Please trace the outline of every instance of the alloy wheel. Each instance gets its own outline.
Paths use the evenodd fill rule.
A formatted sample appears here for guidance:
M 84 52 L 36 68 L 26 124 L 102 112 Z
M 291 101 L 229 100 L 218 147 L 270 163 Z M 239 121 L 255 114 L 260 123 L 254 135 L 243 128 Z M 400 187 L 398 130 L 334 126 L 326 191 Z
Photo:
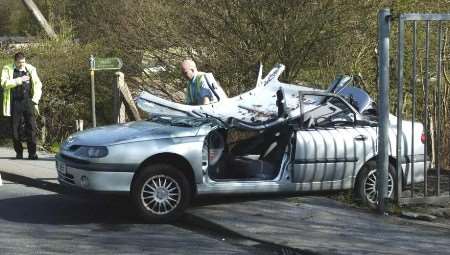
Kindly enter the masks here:
M 376 171 L 377 170 L 373 169 L 368 174 L 364 184 L 364 192 L 365 196 L 370 203 L 376 204 L 378 192 L 376 186 Z M 388 174 L 388 178 L 387 191 L 388 197 L 391 197 L 393 192 L 394 182 L 391 173 Z
M 141 201 L 145 208 L 153 213 L 158 215 L 162 215 L 167 214 L 174 210 L 179 204 L 181 200 L 181 189 L 179 183 L 169 176 L 165 175 L 155 175 L 150 178 L 146 181 L 142 187 L 141 194 Z

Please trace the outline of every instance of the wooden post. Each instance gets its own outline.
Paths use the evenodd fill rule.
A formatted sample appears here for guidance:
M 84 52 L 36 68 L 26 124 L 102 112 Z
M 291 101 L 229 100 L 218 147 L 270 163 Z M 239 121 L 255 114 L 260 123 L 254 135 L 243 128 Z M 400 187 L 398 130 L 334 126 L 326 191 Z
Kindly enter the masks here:
M 118 123 L 125 123 L 126 121 L 126 113 L 125 104 L 122 102 L 121 101 L 120 108 L 118 118 Z
M 119 72 L 117 72 L 115 73 L 116 77 L 115 83 L 113 83 L 112 91 L 113 93 L 113 112 L 112 110 L 113 118 L 113 123 L 124 123 L 120 121 L 122 121 L 125 120 L 120 118 L 119 108 L 121 107 L 120 93 L 120 89 L 119 89 L 121 81 L 122 83 L 123 81 L 123 73 Z
M 76 124 L 76 131 L 83 131 L 84 127 L 84 122 L 81 118 L 80 120 L 75 120 Z
M 124 80 L 124 74 L 121 72 L 116 72 L 117 79 L 120 92 L 123 97 L 133 116 L 134 120 L 141 120 L 138 110 L 135 104 L 127 85 Z
M 37 6 L 34 2 L 33 0 L 22 0 L 22 1 L 25 5 L 31 12 L 40 25 L 45 31 L 49 37 L 53 39 L 57 38 L 57 36 L 53 29 L 48 23 L 44 16 L 42 14 Z

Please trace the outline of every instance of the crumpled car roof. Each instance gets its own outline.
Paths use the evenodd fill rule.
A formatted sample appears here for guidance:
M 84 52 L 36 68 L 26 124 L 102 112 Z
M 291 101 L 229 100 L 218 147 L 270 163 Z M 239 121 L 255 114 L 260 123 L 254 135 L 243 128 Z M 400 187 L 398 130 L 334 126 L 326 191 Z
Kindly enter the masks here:
M 299 91 L 313 91 L 324 92 L 324 91 L 308 87 L 284 83 L 277 80 L 286 67 L 282 64 L 278 64 L 266 75 L 264 79 L 261 78 L 261 70 L 255 88 L 237 96 L 229 98 L 225 98 L 215 103 L 207 105 L 199 105 L 195 106 L 182 104 L 163 99 L 144 91 L 140 95 L 137 100 L 137 104 L 140 109 L 152 115 L 192 116 L 197 117 L 212 116 L 227 121 L 230 117 L 247 122 L 263 122 L 278 117 L 277 95 L 277 91 L 281 89 L 283 93 L 285 106 L 288 110 L 291 119 L 301 115 L 300 108 Z M 365 91 L 357 88 L 351 88 L 343 86 L 339 84 L 332 84 L 339 93 L 350 93 L 357 98 L 359 106 L 357 110 L 361 112 L 370 104 L 371 100 Z M 316 107 L 320 104 L 320 100 L 312 96 L 306 96 L 303 102 L 303 111 L 306 112 Z M 339 82 L 343 83 L 348 80 L 342 78 Z

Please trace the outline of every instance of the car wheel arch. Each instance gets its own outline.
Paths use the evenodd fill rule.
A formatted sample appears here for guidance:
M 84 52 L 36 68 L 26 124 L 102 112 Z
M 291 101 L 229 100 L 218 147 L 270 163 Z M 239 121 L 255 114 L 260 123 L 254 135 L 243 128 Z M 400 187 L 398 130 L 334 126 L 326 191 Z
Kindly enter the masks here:
M 359 169 L 357 174 L 355 180 L 358 180 L 361 173 L 361 169 L 365 166 L 370 162 L 375 161 L 377 160 L 377 156 L 373 156 L 373 157 L 365 161 Z M 388 159 L 388 163 L 396 168 L 397 164 L 397 159 L 391 155 L 389 155 Z M 403 169 L 402 168 L 401 175 L 402 181 L 402 185 L 405 185 L 405 182 Z M 355 188 L 357 184 L 356 181 L 355 181 L 353 185 L 353 188 Z
M 194 195 L 197 192 L 195 178 L 192 166 L 185 158 L 177 154 L 173 153 L 159 153 L 161 154 L 156 154 L 144 160 L 139 166 L 135 172 L 130 186 L 130 190 L 140 172 L 147 166 L 156 164 L 160 163 L 167 164 L 171 165 L 181 171 L 187 178 L 191 185 L 191 189 Z

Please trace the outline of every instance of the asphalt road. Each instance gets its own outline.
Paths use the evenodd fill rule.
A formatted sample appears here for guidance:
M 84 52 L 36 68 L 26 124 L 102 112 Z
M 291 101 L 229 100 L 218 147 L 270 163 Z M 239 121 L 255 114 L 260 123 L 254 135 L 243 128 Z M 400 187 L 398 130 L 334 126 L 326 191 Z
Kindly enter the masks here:
M 74 194 L 59 194 L 43 189 L 4 180 L 0 190 L 0 254 L 147 254 L 286 254 L 285 252 L 250 241 L 237 238 L 229 238 L 226 233 L 217 233 L 186 219 L 173 225 L 167 224 L 144 224 L 136 217 L 131 205 L 126 197 L 98 195 L 94 197 Z
M 135 214 L 127 196 L 108 196 L 90 193 L 80 194 L 58 184 L 52 156 L 42 157 L 39 161 L 17 160 L 10 159 L 14 152 L 10 149 L 0 147 L 0 169 L 4 182 L 0 189 L 0 255 L 7 254 L 186 254 L 279 254 L 287 255 L 310 254 L 448 254 L 449 228 L 440 224 L 403 220 L 393 217 L 381 217 L 368 211 L 350 207 L 322 197 L 302 197 L 288 199 L 281 195 L 241 196 L 210 196 L 196 199 L 183 218 L 174 224 L 144 224 Z

